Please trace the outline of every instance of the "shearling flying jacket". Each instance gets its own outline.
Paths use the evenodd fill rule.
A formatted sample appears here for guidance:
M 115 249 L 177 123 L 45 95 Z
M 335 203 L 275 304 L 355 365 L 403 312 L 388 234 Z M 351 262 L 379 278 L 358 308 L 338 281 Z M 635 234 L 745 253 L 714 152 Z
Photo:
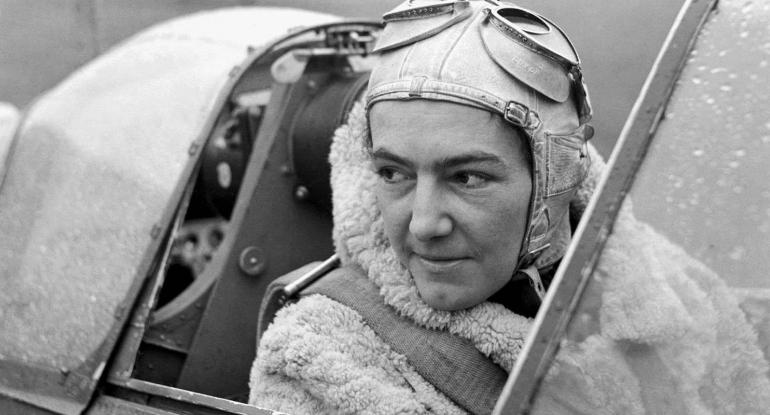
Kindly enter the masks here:
M 724 283 L 711 271 L 648 226 L 635 219 L 629 202 L 625 203 L 597 268 L 603 286 L 596 303 L 598 319 L 564 344 L 548 374 L 533 412 L 547 414 L 638 414 L 651 413 L 704 414 L 766 414 L 770 405 L 769 367 L 757 345 L 757 337 Z M 250 404 L 293 414 L 460 414 L 465 412 L 423 379 L 403 356 L 392 351 L 351 308 L 320 295 L 312 295 L 280 310 L 262 338 L 250 377 Z M 389 246 L 373 192 L 376 179 L 363 143 L 368 134 L 363 107 L 356 105 L 347 124 L 336 132 L 330 153 L 334 210 L 334 243 L 344 264 L 357 264 L 380 289 L 382 300 L 418 325 L 448 331 L 467 340 L 506 371 L 512 371 L 533 321 L 514 313 L 497 303 L 485 302 L 465 310 L 450 312 L 432 309 L 420 299 L 416 286 Z M 585 208 L 605 166 L 599 154 L 591 147 L 592 169 L 570 208 L 578 216 Z M 568 235 L 554 241 L 550 249 L 564 251 L 569 241 Z

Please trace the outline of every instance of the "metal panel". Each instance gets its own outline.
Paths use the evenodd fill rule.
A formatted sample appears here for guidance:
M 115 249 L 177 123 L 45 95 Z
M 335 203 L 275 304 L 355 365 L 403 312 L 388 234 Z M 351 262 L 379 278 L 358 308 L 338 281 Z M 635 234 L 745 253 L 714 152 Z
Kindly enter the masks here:
M 265 115 L 265 120 L 276 120 L 260 130 L 230 225 L 230 231 L 219 250 L 232 253 L 229 257 L 217 256 L 210 265 L 221 277 L 212 294 L 178 384 L 182 388 L 223 397 L 243 396 L 248 390 L 248 372 L 255 355 L 256 325 L 260 301 L 268 284 L 273 279 L 311 261 L 328 257 L 332 253 L 331 236 L 331 218 L 313 205 L 297 199 L 295 193 L 297 182 L 292 170 L 288 149 L 289 131 L 270 130 L 269 126 L 283 129 L 288 128 L 285 121 L 295 114 L 285 108 L 297 108 L 297 100 L 308 84 L 302 83 L 292 90 L 280 85 L 274 87 L 271 103 L 283 103 L 290 94 L 295 100 L 280 106 L 270 104 Z M 255 275 L 248 275 L 242 270 L 241 257 L 254 253 L 252 258 L 263 265 L 263 269 Z
M 196 162 L 200 143 L 189 147 L 203 127 L 204 115 L 212 112 L 213 97 L 224 82 L 233 62 L 241 61 L 246 46 L 234 47 L 233 42 L 165 37 L 126 45 L 90 64 L 40 101 L 31 111 L 16 146 L 0 199 L 3 234 L 0 267 L 4 270 L 0 298 L 10 306 L 2 308 L 0 324 L 8 335 L 0 338 L 4 349 L 0 384 L 3 394 L 63 413 L 77 413 L 89 399 L 141 287 L 155 263 L 162 239 L 168 228 Z M 251 28 L 252 19 L 240 27 L 256 35 L 270 31 Z M 141 60 L 142 65 L 125 65 L 126 59 Z M 181 72 L 174 64 L 181 62 L 191 65 Z M 246 21 L 249 13 L 238 16 Z M 15 250 L 29 253 L 15 255 Z
M 262 114 L 262 121 L 230 221 L 229 230 L 205 272 L 212 272 L 220 277 L 212 292 L 176 387 L 222 397 L 245 401 L 248 391 L 248 373 L 255 355 L 256 343 L 256 327 L 261 299 L 268 284 L 275 278 L 314 260 L 325 258 L 332 254 L 331 215 L 318 206 L 327 195 L 315 194 L 296 170 L 292 139 L 296 133 L 297 118 L 312 96 L 326 96 L 319 93 L 333 83 L 344 83 L 349 86 L 362 84 L 344 81 L 360 79 L 360 74 L 354 71 L 345 53 L 351 53 L 358 56 L 369 50 L 374 37 L 362 34 L 380 30 L 379 23 L 348 21 L 318 26 L 294 33 L 278 48 L 305 46 L 314 54 L 296 75 L 300 78 L 275 83 L 271 89 L 269 102 Z M 257 64 L 249 61 L 240 75 L 242 79 L 234 88 L 234 95 L 247 91 L 252 83 L 261 91 L 265 80 L 252 76 Z M 352 30 L 361 36 L 358 41 L 366 45 L 361 48 L 338 45 L 342 54 L 332 53 L 326 45 L 348 30 Z M 332 130 L 320 129 L 313 138 L 327 143 L 338 119 L 334 118 L 330 123 Z M 259 62 L 271 61 L 283 55 L 287 48 L 266 54 Z M 356 64 L 364 65 L 365 60 L 357 59 Z M 319 163 L 326 163 L 325 158 L 319 158 Z M 324 113 L 313 116 L 329 116 Z
M 159 34 L 186 32 L 183 27 L 192 25 L 196 31 L 216 30 L 217 24 L 228 23 L 230 32 L 226 34 L 218 33 L 222 37 L 235 36 L 234 41 L 247 41 L 241 30 L 249 30 L 255 39 L 265 42 L 286 33 L 285 21 L 279 24 L 268 24 L 277 16 L 293 15 L 296 23 L 305 24 L 327 22 L 334 19 L 332 16 L 298 11 L 278 11 L 266 15 L 255 9 L 248 9 L 240 12 L 233 11 L 211 15 L 194 16 L 186 20 L 179 20 L 166 26 L 152 29 L 138 36 L 137 39 L 153 39 Z M 109 377 L 112 382 L 124 382 L 134 375 L 136 354 L 149 323 L 149 316 L 161 284 L 163 284 L 163 267 L 161 263 L 160 271 L 146 288 L 142 297 L 133 311 L 131 324 L 124 334 L 121 346 L 109 370 Z M 261 51 L 256 51 L 239 66 L 230 67 L 229 77 L 222 76 L 222 80 L 228 80 L 220 91 L 210 110 L 202 113 L 207 116 L 201 130 L 200 136 L 191 149 L 198 155 L 208 139 L 214 136 L 214 132 L 226 121 L 229 112 L 222 110 L 228 107 L 233 89 L 242 84 L 243 78 L 247 73 L 246 69 L 261 55 Z M 150 372 L 150 378 L 169 380 L 176 377 L 169 370 L 165 370 L 158 376 Z M 216 266 L 207 266 L 206 273 L 217 279 Z M 181 206 L 176 221 L 180 222 L 184 219 L 185 206 Z M 175 362 L 170 362 L 169 366 L 177 365 L 185 356 L 174 356 Z M 148 375 L 147 367 L 139 367 L 140 374 Z M 206 295 L 209 287 L 204 287 L 199 295 Z M 188 187 L 185 204 L 193 187 Z M 204 300 L 206 298 L 197 298 L 191 305 Z M 276 45 L 269 43 L 264 47 L 269 48 Z M 177 350 L 182 355 L 186 350 Z M 259 26 L 259 22 L 266 23 Z
M 581 221 L 575 234 L 575 241 L 568 251 L 536 319 L 532 334 L 528 339 L 522 352 L 523 358 L 518 361 L 497 405 L 494 413 L 527 413 L 539 385 L 559 347 L 560 341 L 583 289 L 596 264 L 597 259 L 610 232 L 619 208 L 642 160 L 667 104 L 686 59 L 701 28 L 717 1 L 692 0 L 685 3 L 678 16 L 637 101 L 608 164 L 608 169 L 588 207 L 585 216 L 589 219 Z
M 131 379 L 126 381 L 114 382 L 109 387 L 107 391 L 112 397 L 99 397 L 92 408 L 94 412 L 87 412 L 86 415 L 101 415 L 105 413 L 102 409 L 116 409 L 116 412 L 105 412 L 123 415 L 127 409 L 134 411 L 130 413 L 154 415 L 177 414 L 218 415 L 274 415 L 273 411 L 228 400 L 175 388 L 137 380 Z
M 87 415 L 173 415 L 175 414 L 161 409 L 150 407 L 129 401 L 103 395 L 95 399 L 93 403 L 84 414 Z
M 9 415 L 23 414 L 24 415 L 51 415 L 54 413 L 10 398 L 0 396 L 0 414 Z

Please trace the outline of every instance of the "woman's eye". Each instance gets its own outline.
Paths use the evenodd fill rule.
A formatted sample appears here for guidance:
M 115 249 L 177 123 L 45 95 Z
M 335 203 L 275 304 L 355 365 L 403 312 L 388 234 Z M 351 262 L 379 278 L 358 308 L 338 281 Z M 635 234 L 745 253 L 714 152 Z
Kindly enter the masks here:
M 484 186 L 488 182 L 489 178 L 488 176 L 482 174 L 471 172 L 462 172 L 455 174 L 455 180 L 465 187 L 472 188 L 476 188 Z
M 398 183 L 403 181 L 407 179 L 407 176 L 396 169 L 388 167 L 384 167 L 377 170 L 377 174 L 382 178 L 384 182 L 389 183 Z

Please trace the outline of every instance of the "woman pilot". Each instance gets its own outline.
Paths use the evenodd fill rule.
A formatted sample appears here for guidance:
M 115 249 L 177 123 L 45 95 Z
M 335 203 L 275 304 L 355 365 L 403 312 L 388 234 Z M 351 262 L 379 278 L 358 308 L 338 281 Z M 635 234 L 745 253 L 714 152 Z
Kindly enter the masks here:
M 547 286 L 569 242 L 574 221 L 583 211 L 600 170 L 601 159 L 586 142 L 593 130 L 587 125 L 591 112 L 576 52 L 563 32 L 544 17 L 516 7 L 495 5 L 485 1 L 435 2 L 428 4 L 410 1 L 383 16 L 386 26 L 375 49 L 380 61 L 372 73 L 364 101 L 351 112 L 348 123 L 336 132 L 331 151 L 335 246 L 347 277 L 367 281 L 376 291 L 370 306 L 384 305 L 415 327 L 445 333 L 468 343 L 506 374 L 515 364 Z M 399 352 L 358 308 L 316 293 L 282 309 L 261 338 L 251 377 L 251 404 L 292 414 L 352 413 L 381 414 L 455 414 L 491 411 L 491 407 L 476 407 L 445 389 L 407 354 Z M 639 392 L 621 403 L 602 398 L 607 391 L 584 391 L 583 404 L 604 413 L 638 413 L 643 406 Z M 462 390 L 482 390 L 486 385 L 472 385 L 464 373 L 453 373 L 447 381 Z M 615 375 L 597 370 L 591 384 L 610 383 Z M 587 361 L 573 373 L 583 373 L 592 361 Z M 571 371 L 566 363 L 561 372 Z

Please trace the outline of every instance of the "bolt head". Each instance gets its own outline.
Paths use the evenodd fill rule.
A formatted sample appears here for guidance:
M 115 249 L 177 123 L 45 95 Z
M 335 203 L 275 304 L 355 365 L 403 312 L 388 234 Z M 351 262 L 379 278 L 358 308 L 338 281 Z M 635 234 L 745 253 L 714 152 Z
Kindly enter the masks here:
M 239 267 L 244 274 L 251 276 L 258 276 L 263 273 L 266 268 L 266 257 L 263 251 L 259 248 L 255 246 L 249 246 L 242 251 L 239 258 Z
M 310 192 L 309 190 L 306 186 L 300 185 L 295 188 L 294 195 L 295 199 L 299 201 L 303 201 L 307 200 L 310 196 Z

